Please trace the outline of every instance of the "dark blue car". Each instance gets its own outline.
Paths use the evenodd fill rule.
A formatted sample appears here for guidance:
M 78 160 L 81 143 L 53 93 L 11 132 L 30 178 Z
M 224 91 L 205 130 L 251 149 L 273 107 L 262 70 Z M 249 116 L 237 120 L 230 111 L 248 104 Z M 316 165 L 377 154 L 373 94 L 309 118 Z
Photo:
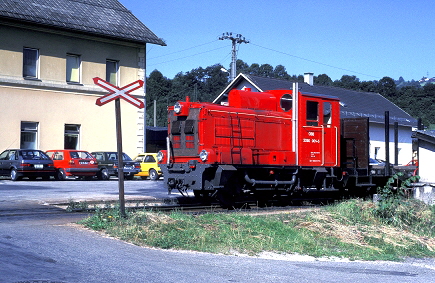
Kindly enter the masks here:
M 51 176 L 55 176 L 55 168 L 51 159 L 43 151 L 31 149 L 10 149 L 3 151 L 0 155 L 0 175 L 6 176 L 10 176 L 12 181 L 16 181 L 22 179 L 23 177 L 27 177 L 32 180 L 36 179 L 37 177 L 41 177 L 45 180 L 49 180 Z

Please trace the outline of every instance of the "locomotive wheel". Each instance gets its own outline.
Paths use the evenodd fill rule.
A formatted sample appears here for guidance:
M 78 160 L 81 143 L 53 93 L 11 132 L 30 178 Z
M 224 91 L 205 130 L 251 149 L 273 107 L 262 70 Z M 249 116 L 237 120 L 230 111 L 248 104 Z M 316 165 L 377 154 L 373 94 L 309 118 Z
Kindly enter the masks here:
M 243 179 L 241 175 L 236 173 L 230 177 L 227 183 L 225 184 L 223 189 L 218 189 L 216 196 L 222 208 L 227 209 L 232 209 L 239 208 L 244 205 L 236 202 L 241 195 L 243 184 Z
M 210 204 L 212 199 L 211 196 L 210 191 L 194 190 L 193 191 L 194 195 L 197 200 L 204 204 Z
M 235 194 L 227 190 L 218 190 L 217 193 L 217 198 L 222 208 L 227 209 L 234 209 L 235 207 Z

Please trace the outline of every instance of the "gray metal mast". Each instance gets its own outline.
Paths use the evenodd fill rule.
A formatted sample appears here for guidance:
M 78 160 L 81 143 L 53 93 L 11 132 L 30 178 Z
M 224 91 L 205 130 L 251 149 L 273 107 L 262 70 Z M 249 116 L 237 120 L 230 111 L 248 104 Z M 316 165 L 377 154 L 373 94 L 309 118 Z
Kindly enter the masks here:
M 229 33 L 227 32 L 222 35 L 219 39 L 220 40 L 230 39 L 232 42 L 232 57 L 231 68 L 230 79 L 231 81 L 235 79 L 236 75 L 236 63 L 237 57 L 236 44 L 244 43 L 248 43 L 250 42 L 244 38 L 241 34 L 236 34 L 234 37 L 231 32 Z

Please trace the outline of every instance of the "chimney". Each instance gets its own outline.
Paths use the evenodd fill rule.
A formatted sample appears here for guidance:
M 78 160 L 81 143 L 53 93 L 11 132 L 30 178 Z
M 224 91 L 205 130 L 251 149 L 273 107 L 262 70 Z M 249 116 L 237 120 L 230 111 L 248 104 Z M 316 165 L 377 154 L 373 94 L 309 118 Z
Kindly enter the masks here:
M 313 77 L 314 73 L 310 72 L 306 72 L 305 74 L 304 72 L 304 82 L 312 86 L 313 84 Z

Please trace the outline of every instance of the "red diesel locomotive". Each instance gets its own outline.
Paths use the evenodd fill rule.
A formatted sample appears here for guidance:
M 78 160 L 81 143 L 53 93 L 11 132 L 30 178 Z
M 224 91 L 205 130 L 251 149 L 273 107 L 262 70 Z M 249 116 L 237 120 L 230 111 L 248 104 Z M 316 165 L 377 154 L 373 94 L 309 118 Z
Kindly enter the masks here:
M 349 193 L 351 189 L 355 192 L 364 192 L 384 184 L 389 175 L 369 168 L 369 156 L 368 119 L 340 119 L 340 106 L 338 98 L 332 96 L 298 92 L 294 94 L 292 90 L 273 90 L 265 92 L 252 92 L 248 89 L 230 91 L 226 105 L 189 101 L 188 96 L 184 102 L 180 101 L 168 109 L 168 127 L 167 150 L 159 151 L 158 158 L 169 192 L 176 188 L 182 193 L 192 189 L 195 195 L 204 199 L 216 196 L 223 207 L 231 207 L 246 197 L 255 198 L 261 205 L 276 198 L 297 201 L 312 193 L 326 192 Z M 296 83 L 292 89 L 298 89 Z

